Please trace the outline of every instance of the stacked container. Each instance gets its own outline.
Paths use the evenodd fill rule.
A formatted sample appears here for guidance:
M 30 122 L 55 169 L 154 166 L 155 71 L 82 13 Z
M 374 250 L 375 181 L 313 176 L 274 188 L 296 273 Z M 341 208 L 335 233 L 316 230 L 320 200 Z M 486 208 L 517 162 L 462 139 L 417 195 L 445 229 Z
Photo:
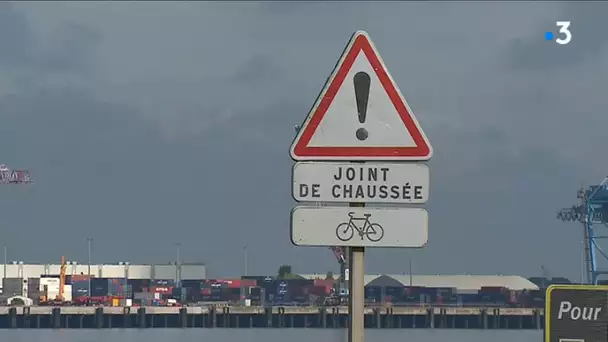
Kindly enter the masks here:
M 504 287 L 480 287 L 479 294 L 481 302 L 485 304 L 500 306 L 504 306 L 508 302 L 510 295 L 508 295 L 509 290 Z
M 457 304 L 457 298 L 452 297 L 453 294 L 456 293 L 456 289 L 452 288 L 433 288 L 433 291 L 431 295 L 430 302 L 431 303 L 437 305 L 443 305 L 450 304 L 448 303 L 454 299 Z
M 127 279 L 127 284 L 131 286 L 131 288 L 134 293 L 141 292 L 147 292 L 149 288 L 151 283 L 149 279 Z
M 91 297 L 99 297 L 112 296 L 128 298 L 132 298 L 132 293 L 131 286 L 127 284 L 126 278 L 92 278 L 91 281 Z
M 382 299 L 382 287 L 380 286 L 366 286 L 364 290 L 364 295 L 365 301 L 366 303 L 375 304 L 381 303 Z
M 3 287 L 3 295 L 7 297 L 18 296 L 23 296 L 24 292 L 23 290 L 24 284 L 24 280 L 27 286 L 27 279 L 21 278 L 3 278 L 2 289 Z M 26 292 L 27 294 L 27 289 Z
M 385 302 L 398 304 L 396 303 L 403 303 L 405 299 L 405 295 L 404 292 L 405 288 L 402 286 L 386 286 L 385 289 L 384 299 L 383 301 Z
M 75 281 L 72 281 L 72 297 L 74 300 L 78 298 L 87 297 L 89 296 L 88 292 L 89 282 L 88 280 L 79 280 Z
M 27 297 L 36 301 L 43 295 L 43 291 L 42 291 L 40 282 L 40 278 L 29 278 L 28 280 L 27 289 L 28 287 L 27 293 Z
M 160 286 L 167 287 L 174 287 L 175 285 L 175 280 L 171 279 L 154 279 L 150 281 L 150 287 Z
M 424 304 L 429 301 L 426 291 L 429 291 L 425 287 L 415 286 L 410 287 L 405 287 L 404 289 L 403 302 L 407 305 L 414 305 L 416 306 Z

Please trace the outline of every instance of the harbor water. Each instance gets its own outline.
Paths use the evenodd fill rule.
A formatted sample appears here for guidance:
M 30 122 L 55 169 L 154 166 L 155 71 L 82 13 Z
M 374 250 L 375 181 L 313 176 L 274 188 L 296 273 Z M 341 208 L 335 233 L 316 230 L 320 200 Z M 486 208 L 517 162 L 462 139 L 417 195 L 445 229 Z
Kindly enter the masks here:
M 324 329 L 145 329 L 141 330 L 133 329 L 121 329 L 99 330 L 84 329 L 72 330 L 50 330 L 33 329 L 29 330 L 0 330 L 0 341 L 23 342 L 103 342 L 110 341 L 133 342 L 164 342 L 168 341 L 197 342 L 210 340 L 248 342 L 282 342 L 286 341 L 295 342 L 346 342 L 347 331 L 343 329 L 330 330 Z M 404 329 L 394 329 L 382 330 L 368 329 L 366 333 L 366 341 L 375 342 L 483 342 L 542 342 L 543 331 L 507 330 L 478 330 Z

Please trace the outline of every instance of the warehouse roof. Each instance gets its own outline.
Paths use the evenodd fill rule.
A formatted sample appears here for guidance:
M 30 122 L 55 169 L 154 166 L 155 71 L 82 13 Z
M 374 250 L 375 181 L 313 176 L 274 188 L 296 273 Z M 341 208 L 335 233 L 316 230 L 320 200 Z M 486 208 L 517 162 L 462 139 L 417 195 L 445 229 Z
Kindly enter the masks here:
M 514 290 L 537 290 L 539 287 L 524 277 L 512 275 L 410 275 L 405 274 L 399 275 L 389 275 L 365 275 L 365 285 L 390 286 L 394 286 L 398 284 L 405 286 L 409 286 L 411 280 L 411 286 L 418 286 L 438 288 L 440 287 L 453 288 L 460 290 L 478 290 L 484 286 L 505 287 Z M 314 274 L 300 274 L 301 277 L 309 279 L 324 279 L 326 275 Z

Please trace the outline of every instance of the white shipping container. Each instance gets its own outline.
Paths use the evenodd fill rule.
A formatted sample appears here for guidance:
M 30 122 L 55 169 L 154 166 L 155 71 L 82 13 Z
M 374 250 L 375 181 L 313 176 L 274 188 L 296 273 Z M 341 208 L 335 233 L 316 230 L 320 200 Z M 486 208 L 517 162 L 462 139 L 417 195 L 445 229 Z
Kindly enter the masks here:
M 64 285 L 64 292 L 63 296 L 65 301 L 72 301 L 72 286 L 71 284 L 69 285 Z
M 132 299 L 125 299 L 125 306 L 129 307 L 132 306 Z
M 53 285 L 48 285 L 44 286 L 44 285 L 42 286 L 41 291 L 44 291 L 46 288 L 46 292 L 54 292 L 58 293 L 59 291 L 59 285 L 57 284 L 51 284 Z
M 40 278 L 40 285 L 41 287 L 45 285 L 59 285 L 60 281 L 60 279 L 58 278 L 48 278 L 44 277 L 46 278 Z

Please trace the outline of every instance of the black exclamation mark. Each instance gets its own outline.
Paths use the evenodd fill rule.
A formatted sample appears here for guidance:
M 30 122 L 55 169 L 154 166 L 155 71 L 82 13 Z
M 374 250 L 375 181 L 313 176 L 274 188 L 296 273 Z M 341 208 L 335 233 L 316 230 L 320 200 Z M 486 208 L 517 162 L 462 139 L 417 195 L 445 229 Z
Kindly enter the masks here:
M 353 79 L 354 83 L 356 100 L 358 115 L 359 123 L 364 124 L 366 120 L 368 100 L 371 80 L 369 75 L 364 72 L 359 72 L 355 74 Z M 362 141 L 368 138 L 368 131 L 362 127 L 356 130 L 356 137 Z

